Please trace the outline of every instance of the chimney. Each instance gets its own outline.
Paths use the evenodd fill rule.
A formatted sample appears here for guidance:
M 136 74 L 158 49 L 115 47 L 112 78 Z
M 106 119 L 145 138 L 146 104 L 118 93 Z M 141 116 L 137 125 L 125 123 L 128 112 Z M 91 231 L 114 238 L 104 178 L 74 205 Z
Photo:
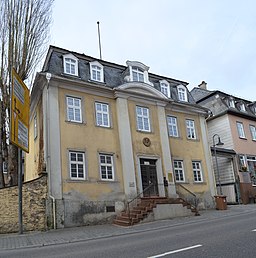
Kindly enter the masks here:
M 207 90 L 207 83 L 204 81 L 202 81 L 201 84 L 200 84 L 197 86 L 201 89 L 203 89 Z

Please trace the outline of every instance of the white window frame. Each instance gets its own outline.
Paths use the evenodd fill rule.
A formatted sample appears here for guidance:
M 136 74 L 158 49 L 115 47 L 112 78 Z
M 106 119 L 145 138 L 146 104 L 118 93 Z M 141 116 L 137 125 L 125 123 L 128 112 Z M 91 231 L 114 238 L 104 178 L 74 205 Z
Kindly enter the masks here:
M 237 122 L 239 121 L 236 122 L 237 130 L 239 138 L 241 138 L 245 139 L 246 138 L 244 129 L 243 124 L 242 122 Z
M 102 64 L 101 64 L 97 61 L 92 61 L 94 62 L 90 62 L 90 76 L 92 77 L 90 77 L 92 81 L 103 82 L 104 82 L 104 68 Z M 94 76 L 95 74 L 95 78 Z
M 199 161 L 192 161 L 192 166 L 193 174 L 194 182 L 199 183 L 203 182 L 203 176 L 201 162 Z
M 161 92 L 167 96 L 169 99 L 170 97 L 170 87 L 169 83 L 165 80 L 161 80 L 160 83 L 160 88 Z
M 178 85 L 177 87 L 178 97 L 179 101 L 182 101 L 187 102 L 188 100 L 187 91 L 186 87 L 182 85 Z
M 70 149 L 69 154 L 69 173 L 70 179 L 75 180 L 85 180 L 86 178 L 86 174 L 85 157 L 85 153 L 81 151 L 71 151 Z M 72 165 L 75 165 L 76 169 L 76 176 L 72 176 Z M 78 172 L 79 166 L 82 166 L 82 170 L 83 176 L 81 177 L 77 176 L 79 175 Z M 74 154 L 75 154 L 76 157 L 75 160 L 71 160 L 71 155 Z M 82 161 L 80 160 L 78 160 L 78 154 L 81 158 L 82 155 Z
M 149 81 L 148 73 L 149 67 L 140 62 L 136 61 L 127 61 L 126 63 L 129 68 L 130 77 L 130 81 L 138 82 L 142 82 L 147 83 L 151 85 L 152 85 Z M 142 80 L 138 80 L 134 79 L 133 74 L 133 72 L 137 74 L 139 73 L 142 77 L 143 75 L 143 82 Z
M 187 138 L 189 139 L 193 139 L 193 140 L 197 139 L 196 135 L 195 122 L 194 120 L 190 119 L 186 119 L 186 128 Z
M 178 127 L 177 122 L 177 117 L 173 116 L 169 116 L 171 115 L 167 116 L 167 120 L 168 132 L 169 136 L 174 137 L 179 137 Z
M 231 108 L 235 108 L 235 104 L 234 99 L 230 99 L 228 100 L 229 104 L 230 109 Z
M 66 96 L 67 115 L 67 119 L 69 122 L 82 123 L 82 102 L 81 98 L 77 97 L 70 96 Z M 69 112 L 71 109 L 73 114 L 73 120 L 71 117 L 70 119 Z M 76 112 L 79 112 L 79 119 L 76 119 Z M 72 105 L 70 104 L 69 103 L 69 99 L 72 99 L 73 103 Z M 75 100 L 78 100 L 79 104 L 80 105 L 75 105 Z
M 37 138 L 38 134 L 38 127 L 37 118 L 37 114 L 35 114 L 34 117 L 34 140 Z
M 107 103 L 99 102 L 95 102 L 95 111 L 96 121 L 96 125 L 102 127 L 110 127 L 110 119 L 109 104 Z M 100 109 L 97 108 L 100 107 Z
M 245 104 L 243 103 L 241 103 L 240 106 L 240 111 L 245 112 L 246 112 Z
M 176 183 L 177 182 L 185 182 L 185 177 L 184 168 L 183 161 L 181 160 L 174 160 L 173 162 L 174 174 Z
M 144 73 L 144 71 L 140 68 L 132 66 L 132 81 L 141 82 L 145 82 Z
M 147 132 L 151 132 L 150 123 L 150 119 L 149 108 L 141 106 L 136 106 L 136 112 L 137 130 L 140 131 Z M 139 112 L 139 110 L 142 110 L 142 112 Z M 147 126 L 148 124 L 148 128 Z
M 113 156 L 112 154 L 100 153 L 99 154 L 99 158 L 100 176 L 101 180 L 106 181 L 114 181 L 114 163 Z M 105 169 L 105 175 L 103 178 L 103 169 Z M 101 157 L 104 157 L 105 161 L 103 163 Z M 110 160 L 110 163 L 107 162 L 107 159 Z
M 64 69 L 64 73 L 67 74 L 75 76 L 78 76 L 78 57 L 77 59 L 74 55 L 70 54 L 68 54 L 63 56 Z M 73 73 L 72 71 L 72 67 L 74 71 Z
M 249 125 L 250 130 L 253 142 L 254 141 L 256 141 L 256 126 L 252 125 Z

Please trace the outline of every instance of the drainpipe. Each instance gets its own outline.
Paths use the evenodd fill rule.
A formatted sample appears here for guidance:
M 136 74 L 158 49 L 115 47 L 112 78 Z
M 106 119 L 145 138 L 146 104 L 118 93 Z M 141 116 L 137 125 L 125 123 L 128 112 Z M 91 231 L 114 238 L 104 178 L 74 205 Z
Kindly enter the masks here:
M 53 217 L 54 229 L 56 229 L 56 211 L 55 198 L 53 196 L 49 195 L 49 196 L 52 200 L 53 202 L 52 203 Z
M 47 125 L 46 130 L 46 149 L 47 165 L 47 169 L 49 180 L 49 196 L 52 200 L 52 207 L 53 219 L 54 229 L 56 229 L 56 202 L 55 197 L 52 196 L 51 179 L 51 163 L 49 147 L 50 143 L 50 121 L 48 111 L 49 113 L 50 108 L 48 107 L 49 103 L 49 82 L 51 78 L 51 73 L 46 73 L 47 84 L 46 101 L 46 121 Z

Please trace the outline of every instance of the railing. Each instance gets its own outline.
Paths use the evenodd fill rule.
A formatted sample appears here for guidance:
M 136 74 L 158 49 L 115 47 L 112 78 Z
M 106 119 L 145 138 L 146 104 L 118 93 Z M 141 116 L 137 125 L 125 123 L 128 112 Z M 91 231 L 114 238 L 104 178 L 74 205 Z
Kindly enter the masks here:
M 151 188 L 151 187 L 155 185 L 152 183 L 150 185 L 149 183 L 149 187 L 148 185 L 144 190 L 131 200 L 127 202 L 127 206 L 129 221 L 131 225 L 130 207 L 130 204 L 136 200 L 137 201 L 141 196 L 141 195 Z
M 183 189 L 191 195 L 193 196 L 194 201 L 195 215 L 197 216 L 199 215 L 198 208 L 198 199 L 196 194 L 191 191 L 181 184 L 177 184 L 177 186 L 182 188 Z

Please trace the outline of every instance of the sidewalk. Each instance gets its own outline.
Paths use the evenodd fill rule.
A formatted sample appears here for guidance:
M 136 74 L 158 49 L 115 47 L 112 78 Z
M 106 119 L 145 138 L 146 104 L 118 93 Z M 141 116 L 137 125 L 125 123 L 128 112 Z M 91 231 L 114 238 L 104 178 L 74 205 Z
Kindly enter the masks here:
M 89 226 L 52 230 L 45 232 L 27 232 L 21 235 L 17 234 L 6 234 L 0 235 L 0 250 L 15 249 L 19 248 L 36 247 L 58 244 L 65 243 L 70 243 L 89 240 L 93 239 L 127 234 L 144 231 L 153 230 L 157 228 L 161 228 L 175 226 L 182 224 L 196 222 L 204 220 L 212 220 L 220 218 L 224 216 L 235 216 L 236 214 L 247 213 L 256 213 L 256 204 L 249 204 L 247 205 L 230 205 L 227 210 L 212 210 L 200 211 L 201 216 L 194 216 L 178 218 L 167 220 L 156 221 L 147 223 L 143 223 L 130 227 L 123 227 L 112 225 L 105 225 Z

